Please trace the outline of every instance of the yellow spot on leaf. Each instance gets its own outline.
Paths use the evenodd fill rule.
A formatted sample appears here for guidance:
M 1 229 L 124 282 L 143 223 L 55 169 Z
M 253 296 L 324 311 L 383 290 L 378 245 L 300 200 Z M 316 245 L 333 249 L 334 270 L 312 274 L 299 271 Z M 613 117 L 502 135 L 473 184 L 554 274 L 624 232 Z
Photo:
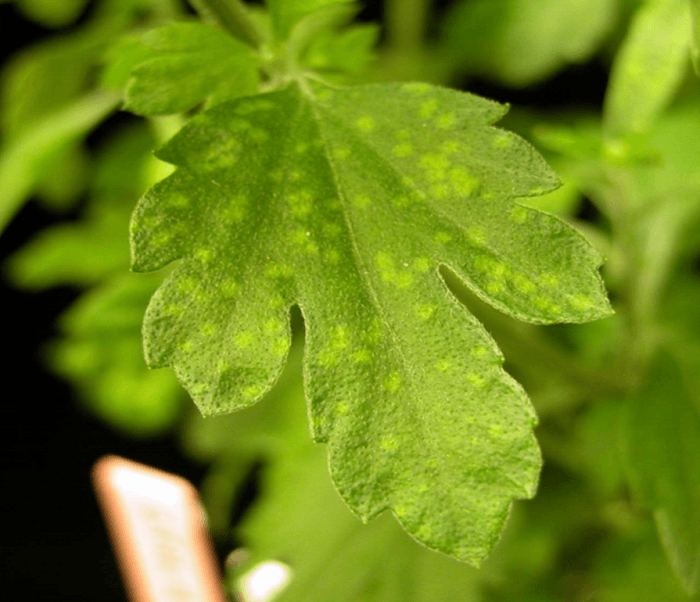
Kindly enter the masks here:
M 431 99 L 423 102 L 420 108 L 419 114 L 421 118 L 426 119 L 430 118 L 437 111 L 439 104 L 437 99 Z
M 414 148 L 412 144 L 407 142 L 404 142 L 393 147 L 392 152 L 394 156 L 402 158 L 412 155 L 414 152 Z
M 383 386 L 385 390 L 389 392 L 396 392 L 400 387 L 402 383 L 402 379 L 401 375 L 397 372 L 391 372 L 384 380 Z
M 252 332 L 248 331 L 242 331 L 234 337 L 234 343 L 239 347 L 243 348 L 247 348 L 251 346 L 254 341 L 254 336 Z
M 373 118 L 369 115 L 365 115 L 357 119 L 355 124 L 358 129 L 363 132 L 371 132 L 376 128 L 376 124 Z
M 435 123 L 438 128 L 446 130 L 453 128 L 456 122 L 456 116 L 454 112 L 448 112 L 443 114 L 442 114 L 436 118 Z

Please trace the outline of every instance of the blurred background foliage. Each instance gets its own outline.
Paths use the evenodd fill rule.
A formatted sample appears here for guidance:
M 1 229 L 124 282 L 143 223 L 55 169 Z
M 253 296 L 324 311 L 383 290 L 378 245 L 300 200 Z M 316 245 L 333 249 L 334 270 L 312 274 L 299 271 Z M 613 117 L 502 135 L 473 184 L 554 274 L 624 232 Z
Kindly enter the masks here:
M 70 287 L 74 300 L 58 318 L 54 336 L 43 348 L 41 361 L 73 386 L 73 401 L 128 439 L 147 442 L 167 435 L 205 474 L 199 485 L 221 557 L 227 556 L 225 582 L 232 596 L 246 587 L 242 576 L 265 560 L 279 560 L 290 566 L 292 576 L 279 601 L 388 602 L 392 600 L 670 602 L 700 598 L 700 226 L 700 81 L 693 71 L 691 55 L 697 57 L 700 8 L 695 0 L 393 0 L 358 5 L 356 20 L 319 33 L 305 55 L 306 64 L 343 84 L 361 80 L 421 80 L 453 86 L 513 104 L 502 125 L 526 137 L 547 159 L 564 181 L 559 191 L 521 202 L 554 214 L 578 228 L 608 259 L 603 271 L 617 314 L 590 325 L 536 327 L 516 322 L 483 305 L 445 271 L 446 284 L 483 321 L 505 353 L 507 369 L 526 387 L 541 418 L 537 433 L 546 461 L 537 498 L 516 504 L 503 539 L 480 571 L 419 547 L 387 515 L 365 526 L 344 506 L 329 480 L 324 447 L 310 442 L 302 384 L 303 323 L 295 315 L 295 343 L 284 375 L 265 401 L 234 415 L 203 420 L 169 370 L 149 371 L 143 361 L 139 326 L 148 300 L 168 270 L 149 275 L 129 274 L 128 226 L 131 211 L 144 190 L 170 172 L 151 152 L 178 130 L 186 116 L 143 119 L 116 113 L 132 67 L 145 56 L 154 56 L 140 34 L 156 24 L 193 17 L 191 9 L 177 0 L 6 0 L 0 3 L 0 35 L 21 20 L 38 24 L 32 43 L 20 41 L 4 59 L 0 81 L 0 227 L 12 230 L 25 202 L 53 215 L 48 226 L 30 236 L 4 259 L 4 278 L 16 288 L 37 293 L 56 287 Z

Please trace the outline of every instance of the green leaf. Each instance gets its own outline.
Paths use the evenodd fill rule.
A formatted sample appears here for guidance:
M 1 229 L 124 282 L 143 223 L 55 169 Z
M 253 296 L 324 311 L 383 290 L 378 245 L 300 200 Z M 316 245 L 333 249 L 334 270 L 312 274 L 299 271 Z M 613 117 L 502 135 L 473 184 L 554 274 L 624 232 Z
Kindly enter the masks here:
M 692 17 L 693 39 L 692 55 L 695 68 L 697 74 L 700 75 L 700 0 L 691 0 L 691 13 Z
M 286 40 L 293 26 L 305 16 L 324 8 L 342 4 L 348 4 L 354 2 L 354 0 L 267 0 L 266 3 L 269 8 L 274 31 L 278 40 Z
M 628 400 L 623 433 L 628 477 L 635 493 L 642 503 L 653 512 L 660 538 L 673 568 L 688 593 L 695 594 L 700 591 L 700 477 L 696 467 L 700 464 L 700 401 L 694 391 L 690 390 L 683 374 L 673 357 L 664 351 L 657 359 L 648 377 L 646 386 L 642 392 Z
M 687 69 L 688 45 L 690 32 L 688 4 L 686 0 L 649 0 L 636 13 L 628 33 L 615 59 L 605 101 L 604 116 L 606 130 L 609 135 L 622 136 L 646 131 L 674 96 Z
M 615 21 L 617 3 L 613 0 L 464 0 L 455 4 L 448 12 L 443 22 L 443 50 L 451 56 L 458 69 L 492 78 L 511 86 L 526 86 L 541 80 L 568 64 L 583 62 L 595 52 L 610 30 Z
M 130 216 L 137 199 L 149 185 L 144 177 L 145 167 L 148 161 L 155 161 L 150 154 L 156 143 L 142 122 L 130 127 L 123 127 L 98 150 L 95 159 L 97 167 L 93 175 L 87 205 L 80 221 L 55 225 L 40 232 L 9 259 L 5 266 L 6 273 L 14 286 L 34 290 L 60 285 L 85 287 L 98 284 L 116 273 L 125 272 L 129 264 L 129 249 L 126 235 Z
M 53 342 L 49 350 L 49 362 L 54 370 L 73 384 L 88 409 L 113 427 L 129 435 L 142 437 L 162 434 L 172 428 L 181 414 L 186 395 L 171 372 L 149 370 L 143 360 L 140 330 L 141 320 L 149 298 L 162 279 L 162 275 L 152 275 L 147 278 L 125 275 L 111 280 L 83 295 L 59 320 L 63 337 Z
M 125 108 L 139 114 L 156 115 L 186 111 L 207 99 L 212 104 L 254 93 L 259 86 L 258 61 L 250 48 L 217 28 L 199 23 L 176 23 L 149 31 L 139 40 L 148 50 L 144 59 L 131 72 L 133 77 L 127 88 Z M 133 53 L 133 48 L 125 48 L 128 52 Z
M 144 325 L 146 355 L 150 366 L 172 366 L 205 415 L 227 412 L 253 404 L 276 381 L 289 346 L 289 307 L 298 303 L 307 325 L 306 378 L 313 437 L 328 442 L 332 477 L 347 504 L 366 521 L 390 507 L 409 532 L 425 545 L 477 564 L 496 542 L 513 498 L 533 495 L 541 459 L 531 430 L 537 420 L 523 391 L 501 370 L 502 357 L 483 327 L 451 298 L 437 271 L 439 264 L 450 266 L 475 293 L 502 311 L 531 322 L 584 321 L 608 315 L 610 310 L 597 269 L 602 259 L 585 240 L 558 219 L 512 203 L 512 197 L 539 194 L 558 185 L 555 177 L 534 150 L 515 135 L 487 126 L 504 114 L 504 107 L 471 95 L 422 84 L 385 84 L 335 90 L 319 85 L 312 90 L 293 83 L 284 90 L 219 105 L 195 117 L 156 156 L 179 167 L 173 175 L 151 189 L 138 205 L 132 223 L 133 270 L 155 270 L 174 260 L 183 259 L 151 301 Z
M 55 28 L 63 27 L 70 24 L 78 18 L 88 2 L 88 0 L 15 0 L 15 3 L 22 12 L 29 18 L 45 26 Z
M 118 106 L 118 98 L 110 93 L 93 93 L 49 115 L 26 128 L 21 135 L 13 139 L 0 153 L 0 233 L 33 190 L 41 178 L 44 159 L 69 142 L 79 139 L 86 134 Z

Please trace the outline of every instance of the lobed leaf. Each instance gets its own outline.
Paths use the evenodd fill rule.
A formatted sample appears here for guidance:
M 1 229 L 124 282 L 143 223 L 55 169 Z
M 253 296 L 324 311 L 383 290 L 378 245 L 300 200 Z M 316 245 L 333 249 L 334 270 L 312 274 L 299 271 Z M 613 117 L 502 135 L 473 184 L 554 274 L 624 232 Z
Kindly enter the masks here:
M 213 104 L 256 92 L 259 84 L 258 61 L 251 48 L 215 27 L 199 23 L 174 23 L 148 32 L 139 40 L 146 50 L 142 55 L 136 47 L 131 46 L 126 49 L 140 61 L 131 71 L 132 78 L 127 87 L 125 108 L 138 114 L 159 115 L 187 111 L 207 99 Z
M 524 392 L 501 368 L 502 356 L 480 323 L 452 298 L 437 270 L 448 265 L 479 297 L 513 316 L 537 323 L 592 320 L 610 312 L 597 269 L 602 259 L 584 239 L 558 219 L 512 203 L 512 198 L 538 194 L 557 187 L 557 179 L 532 148 L 513 134 L 490 127 L 506 109 L 476 96 L 421 84 L 389 84 L 340 89 L 293 83 L 283 90 L 221 104 L 196 117 L 156 154 L 179 169 L 150 190 L 137 206 L 132 223 L 133 269 L 155 270 L 176 259 L 182 259 L 150 303 L 143 328 L 147 360 L 153 367 L 172 366 L 204 414 L 224 413 L 253 404 L 273 385 L 284 363 L 290 341 L 289 308 L 299 305 L 307 327 L 305 374 L 313 438 L 328 442 L 332 477 L 343 498 L 364 521 L 390 508 L 410 533 L 424 544 L 478 565 L 497 540 L 513 498 L 533 495 L 541 458 L 531 430 L 537 420 Z

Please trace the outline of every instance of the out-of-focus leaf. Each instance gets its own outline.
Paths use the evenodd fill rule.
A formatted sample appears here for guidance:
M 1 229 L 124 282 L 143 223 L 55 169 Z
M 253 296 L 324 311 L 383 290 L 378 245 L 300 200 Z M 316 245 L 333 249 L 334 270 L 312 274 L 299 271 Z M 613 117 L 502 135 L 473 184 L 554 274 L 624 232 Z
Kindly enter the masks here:
M 76 20 L 84 9 L 89 0 L 15 0 L 15 3 L 22 12 L 30 19 L 48 27 L 57 28 L 66 26 Z
M 215 27 L 199 23 L 175 23 L 149 31 L 140 38 L 140 42 L 148 51 L 143 58 L 131 71 L 132 78 L 127 86 L 125 107 L 133 112 L 150 115 L 170 114 L 188 110 L 209 97 L 210 105 L 256 92 L 259 82 L 258 68 L 259 61 L 249 47 Z M 138 52 L 134 46 L 122 48 L 130 62 Z
M 700 591 L 700 470 L 700 401 L 696 391 L 691 391 L 676 361 L 669 353 L 664 351 L 656 359 L 643 390 L 627 399 L 623 431 L 627 475 L 634 492 L 643 505 L 652 511 L 661 540 L 672 567 L 688 593 L 695 594 Z
M 267 2 L 270 12 L 273 28 L 277 39 L 281 41 L 286 40 L 293 27 L 305 16 L 325 8 L 336 5 L 352 3 L 355 0 L 268 0 Z
M 626 530 L 616 532 L 599 547 L 588 576 L 589 583 L 588 588 L 592 599 L 599 602 L 687 602 L 688 598 L 670 569 L 650 523 L 644 521 L 630 524 Z
M 646 131 L 674 96 L 687 69 L 690 27 L 689 20 L 689 8 L 687 0 L 650 0 L 639 9 L 634 18 L 629 31 L 615 59 L 605 102 L 604 123 L 607 134 L 611 136 L 624 136 Z
M 691 2 L 692 25 L 693 31 L 693 45 L 692 52 L 693 60 L 696 72 L 700 75 L 700 0 L 690 0 Z
M 16 286 L 35 290 L 63 284 L 78 286 L 96 285 L 109 276 L 129 268 L 128 225 L 135 201 L 147 185 L 144 170 L 155 142 L 142 123 L 123 129 L 98 152 L 96 160 L 97 165 L 84 218 L 77 222 L 57 225 L 42 231 L 10 258 L 6 265 L 7 274 Z
M 169 430 L 181 414 L 186 394 L 171 373 L 164 371 L 152 371 L 146 367 L 143 356 L 140 332 L 141 320 L 150 296 L 163 278 L 162 274 L 146 276 L 125 275 L 109 281 L 81 297 L 60 319 L 60 327 L 65 337 L 53 343 L 49 350 L 49 361 L 55 371 L 72 382 L 90 411 L 118 430 L 134 436 L 153 436 Z
M 615 22 L 617 6 L 616 0 L 461 0 L 449 10 L 443 24 L 444 51 L 451 54 L 459 71 L 481 75 L 514 86 L 526 86 L 541 80 L 568 64 L 582 62 L 594 54 Z
M 114 94 L 102 92 L 89 95 L 45 117 L 23 131 L 21 136 L 15 138 L 0 152 L 0 230 L 1 232 L 22 204 L 32 192 L 43 176 L 41 172 L 43 160 L 58 148 L 83 136 L 117 107 L 119 100 Z

